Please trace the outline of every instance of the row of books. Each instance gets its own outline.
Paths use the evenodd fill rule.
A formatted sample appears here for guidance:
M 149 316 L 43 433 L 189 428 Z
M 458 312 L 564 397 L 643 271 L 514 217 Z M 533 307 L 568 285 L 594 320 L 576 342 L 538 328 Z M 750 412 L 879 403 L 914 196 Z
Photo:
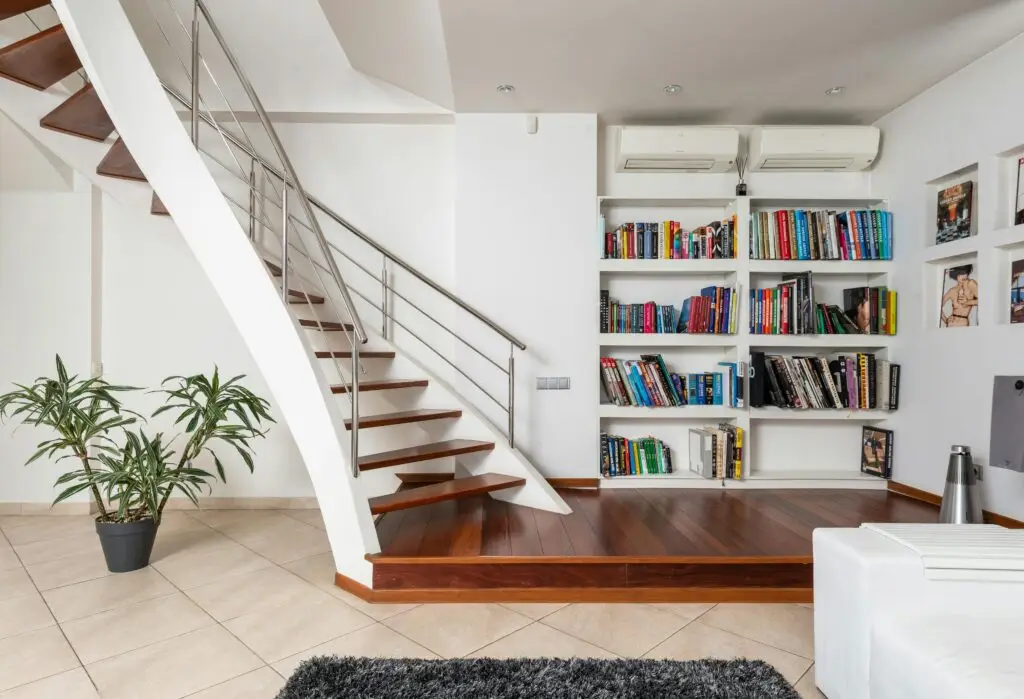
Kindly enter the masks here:
M 762 352 L 751 352 L 750 404 L 753 408 L 771 405 L 783 408 L 825 410 L 829 409 L 870 410 L 876 409 L 890 411 L 898 410 L 900 379 L 900 365 L 886 360 L 877 360 L 873 354 L 861 353 L 850 356 L 841 355 L 830 360 L 822 356 L 788 356 L 766 355 Z
M 770 212 L 756 212 L 751 215 L 750 238 L 750 259 L 839 260 L 892 260 L 892 212 L 877 210 L 859 210 L 840 212 L 819 210 L 815 211 L 793 209 Z
M 690 428 L 689 433 L 689 467 L 691 471 L 705 478 L 739 480 L 743 475 L 743 450 L 744 432 L 743 428 L 727 423 L 722 423 L 714 427 L 706 428 Z
M 812 272 L 783 275 L 783 281 L 772 288 L 750 290 L 750 334 L 873 334 L 896 335 L 896 324 L 897 292 L 886 287 L 856 287 L 843 290 L 844 307 L 815 303 Z
M 644 354 L 637 360 L 620 360 L 610 357 L 601 357 L 601 378 L 607 399 L 613 404 L 619 406 L 660 407 L 675 407 L 689 405 L 715 405 L 744 408 L 746 364 L 742 362 L 718 362 L 720 370 L 713 372 L 680 374 L 669 371 L 662 354 Z
M 739 312 L 735 288 L 710 286 L 701 290 L 700 295 L 684 299 L 677 317 L 673 306 L 657 304 L 653 301 L 640 304 L 620 304 L 611 300 L 607 290 L 602 290 L 600 296 L 600 327 L 602 333 L 666 333 L 733 334 L 737 332 Z
M 633 439 L 609 435 L 602 431 L 601 436 L 601 473 L 605 478 L 629 475 L 666 474 L 673 473 L 671 449 L 663 442 L 653 437 Z
M 605 233 L 605 259 L 732 259 L 737 257 L 736 216 L 720 221 L 716 221 L 687 232 L 678 221 L 650 222 L 631 222 L 620 225 L 616 230 Z

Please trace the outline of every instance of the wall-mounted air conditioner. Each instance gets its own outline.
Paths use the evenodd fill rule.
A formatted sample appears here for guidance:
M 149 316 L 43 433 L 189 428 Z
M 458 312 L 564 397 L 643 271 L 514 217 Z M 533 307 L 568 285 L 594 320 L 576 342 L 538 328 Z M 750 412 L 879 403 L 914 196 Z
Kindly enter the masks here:
M 673 127 L 651 126 L 619 126 L 616 135 L 616 169 L 620 172 L 660 172 L 721 173 L 734 169 L 739 147 L 740 136 L 738 130 L 724 127 Z
M 820 127 L 757 127 L 750 134 L 749 171 L 859 171 L 869 168 L 874 162 L 878 154 L 880 139 L 879 128 L 871 126 Z

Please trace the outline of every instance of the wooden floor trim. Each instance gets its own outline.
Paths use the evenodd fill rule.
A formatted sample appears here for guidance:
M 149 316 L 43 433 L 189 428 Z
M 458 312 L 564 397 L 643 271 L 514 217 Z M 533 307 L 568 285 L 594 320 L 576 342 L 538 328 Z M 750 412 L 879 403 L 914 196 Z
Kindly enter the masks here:
M 890 480 L 887 487 L 890 492 L 938 506 L 941 506 L 942 496 L 918 488 Z M 987 510 L 983 510 L 984 522 L 1014 529 L 1024 529 L 1024 522 L 1016 519 Z
M 702 565 L 795 564 L 799 565 L 810 564 L 814 561 L 810 555 L 781 556 L 596 556 L 456 556 L 447 557 L 415 556 L 403 557 L 378 554 L 366 554 L 365 559 L 376 565 L 436 565 L 440 564 L 451 565 L 555 565 L 650 564 L 668 565 L 675 564 Z
M 580 588 L 512 588 L 464 589 L 373 590 L 337 572 L 335 585 L 369 603 L 435 603 L 458 602 L 486 603 L 503 602 L 564 603 L 600 603 L 674 602 L 713 603 L 736 602 L 771 603 L 813 603 L 813 590 L 809 588 Z

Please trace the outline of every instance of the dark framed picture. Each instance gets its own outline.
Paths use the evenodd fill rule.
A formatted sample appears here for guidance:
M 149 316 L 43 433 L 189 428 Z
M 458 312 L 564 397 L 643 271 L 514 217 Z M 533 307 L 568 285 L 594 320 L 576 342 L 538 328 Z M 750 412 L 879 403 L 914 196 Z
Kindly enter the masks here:
M 891 477 L 892 471 L 893 430 L 880 429 L 866 426 L 862 428 L 861 472 L 887 479 Z
M 1024 224 L 1024 157 L 1018 158 L 1017 181 L 1015 203 L 1015 210 L 1014 225 Z

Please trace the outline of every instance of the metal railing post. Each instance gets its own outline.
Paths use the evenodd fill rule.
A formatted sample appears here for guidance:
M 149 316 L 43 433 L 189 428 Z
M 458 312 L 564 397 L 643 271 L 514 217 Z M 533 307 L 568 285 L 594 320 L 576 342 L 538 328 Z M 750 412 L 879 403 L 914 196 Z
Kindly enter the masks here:
M 256 208 L 257 204 L 256 193 L 256 183 L 255 160 L 251 160 L 249 179 L 249 225 L 248 232 L 250 241 L 255 243 L 256 235 Z
M 508 373 L 509 388 L 508 403 L 508 438 L 510 447 L 514 449 L 515 443 L 514 437 L 515 421 L 515 359 L 514 354 L 515 348 L 514 344 L 510 343 L 510 349 Z
M 288 260 L 289 248 L 288 233 L 289 229 L 288 210 L 288 192 L 287 181 L 286 179 L 282 192 L 282 254 L 281 258 L 282 294 L 283 301 L 287 304 L 289 300 L 288 295 Z
M 382 336 L 386 341 L 388 338 L 388 272 L 387 257 L 383 257 L 381 277 L 381 300 L 382 322 Z
M 351 400 L 351 446 L 353 477 L 358 478 L 360 473 L 359 466 L 359 351 L 360 343 L 353 338 L 351 342 L 352 370 L 352 381 L 349 389 Z
M 191 68 L 192 72 L 191 117 L 191 138 L 194 145 L 198 148 L 199 138 L 199 94 L 200 62 L 199 39 L 200 15 L 198 0 L 195 0 L 193 9 L 192 30 L 192 43 Z

